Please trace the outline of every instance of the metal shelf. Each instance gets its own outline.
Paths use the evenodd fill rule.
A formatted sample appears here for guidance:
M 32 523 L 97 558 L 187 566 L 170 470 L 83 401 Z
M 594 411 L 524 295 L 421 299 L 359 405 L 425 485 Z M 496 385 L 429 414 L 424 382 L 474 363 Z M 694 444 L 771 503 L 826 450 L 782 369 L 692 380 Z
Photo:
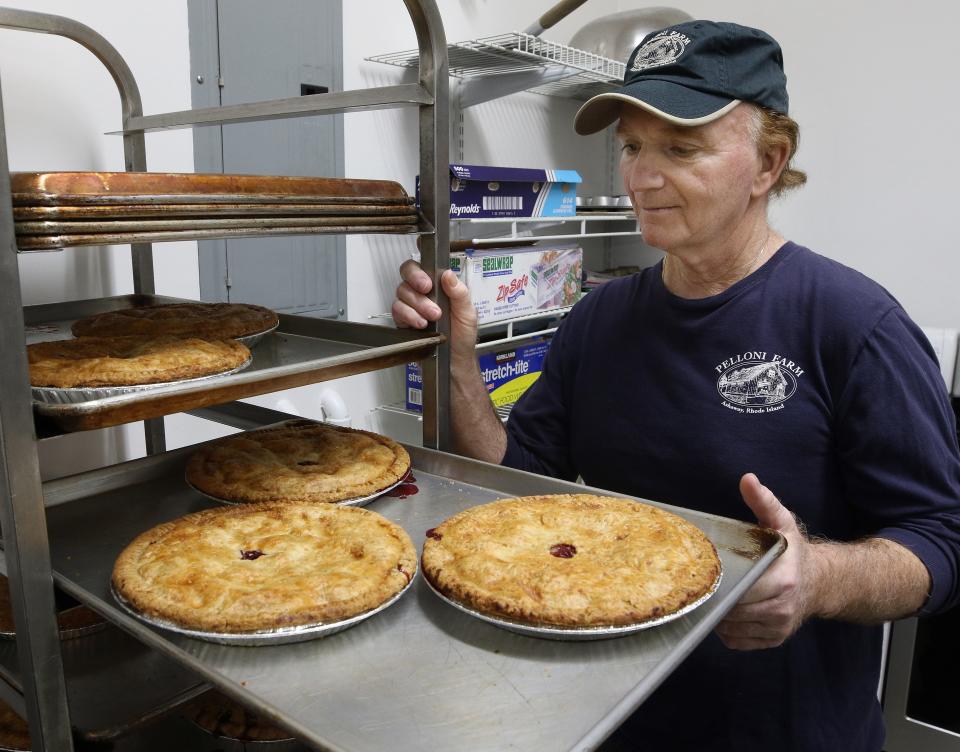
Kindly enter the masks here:
M 489 88 L 505 83 L 496 79 L 510 78 L 508 89 L 515 90 L 524 89 L 542 94 L 585 100 L 597 94 L 612 91 L 621 84 L 625 71 L 624 63 L 521 32 L 513 32 L 454 43 L 448 45 L 449 72 L 452 77 L 473 80 Z M 417 51 L 410 50 L 367 57 L 369 61 L 404 67 L 416 67 L 418 58 Z M 489 94 L 470 93 L 465 96 L 464 107 L 492 98 Z M 501 89 L 494 97 L 511 92 Z
M 439 601 L 421 579 L 403 599 L 377 616 L 343 632 L 309 642 L 254 648 L 212 644 L 151 628 L 117 608 L 109 591 L 114 559 L 131 538 L 148 527 L 215 504 L 188 487 L 183 478 L 185 462 L 195 448 L 186 448 L 45 484 L 52 556 L 58 584 L 69 594 L 105 614 L 139 640 L 172 657 L 233 698 L 248 705 L 304 741 L 325 748 L 364 752 L 424 749 L 544 750 L 592 748 L 622 722 L 708 633 L 779 553 L 783 538 L 773 536 L 758 548 L 754 526 L 686 510 L 671 509 L 699 525 L 715 541 L 725 573 L 718 592 L 701 607 L 681 618 L 634 636 L 596 642 L 559 642 L 523 637 L 482 622 Z M 594 489 L 408 445 L 419 493 L 404 499 L 381 496 L 370 508 L 404 527 L 419 544 L 426 530 L 465 508 L 501 497 L 527 494 L 589 492 Z
M 175 384 L 78 403 L 35 403 L 35 412 L 67 431 L 95 429 L 170 414 L 392 366 L 428 357 L 445 338 L 441 334 L 348 323 L 324 319 L 281 314 L 279 327 L 254 346 L 252 364 L 238 373 L 199 382 Z M 105 311 L 163 303 L 186 302 L 180 298 L 146 295 L 133 295 L 26 307 L 23 313 L 29 340 L 69 338 L 71 323 L 81 317 Z
M 392 86 L 309 95 L 298 97 L 227 106 L 197 109 L 129 118 L 123 130 L 110 132 L 109 135 L 153 132 L 193 127 L 242 123 L 326 114 L 336 114 L 362 110 L 369 110 L 410 106 L 432 105 L 434 100 L 431 94 L 420 84 L 403 84 Z M 414 64 L 419 62 L 418 52 Z
M 450 220 L 459 224 L 498 225 L 509 224 L 509 233 L 487 237 L 471 238 L 469 242 L 478 246 L 491 245 L 519 240 L 542 241 L 568 240 L 586 238 L 601 238 L 641 236 L 639 229 L 628 231 L 610 231 L 606 229 L 607 223 L 614 222 L 632 222 L 636 228 L 638 218 L 631 212 L 621 213 L 600 213 L 580 214 L 566 218 L 559 217 L 469 218 Z M 577 222 L 579 227 L 577 232 L 561 232 L 543 235 L 533 234 L 538 230 L 560 226 Z

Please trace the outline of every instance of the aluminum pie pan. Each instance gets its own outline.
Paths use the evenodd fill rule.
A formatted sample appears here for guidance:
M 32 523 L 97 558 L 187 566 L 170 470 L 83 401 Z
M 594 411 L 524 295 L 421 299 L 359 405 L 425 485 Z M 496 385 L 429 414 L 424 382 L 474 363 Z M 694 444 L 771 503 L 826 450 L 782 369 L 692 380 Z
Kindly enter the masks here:
M 531 625 L 480 612 L 465 605 L 440 592 L 430 581 L 427 575 L 423 578 L 427 585 L 440 599 L 459 610 L 473 617 L 514 633 L 532 637 L 562 641 L 584 641 L 605 639 L 626 636 L 675 620 L 689 613 L 704 603 L 717 591 L 723 575 L 721 563 L 718 575 L 711 589 L 697 600 L 670 614 L 631 625 L 591 627 L 568 627 Z
M 77 404 L 132 393 L 140 393 L 166 387 L 208 383 L 220 378 L 240 372 L 249 366 L 253 360 L 252 356 L 239 366 L 233 369 L 212 375 L 181 380 L 148 384 L 92 388 L 60 388 L 31 386 L 32 397 L 37 402 L 52 404 Z
M 236 646 L 263 646 L 303 642 L 328 636 L 349 628 L 385 610 L 402 598 L 416 580 L 419 569 L 419 564 L 403 588 L 377 607 L 338 622 L 308 624 L 244 633 L 234 633 L 212 632 L 186 628 L 164 619 L 143 614 L 119 594 L 111 583 L 110 590 L 117 603 L 128 613 L 146 624 L 192 638 L 220 644 Z
M 299 500 L 293 503 L 306 503 L 329 504 L 340 506 L 365 506 L 381 496 L 393 490 L 404 483 L 404 479 L 400 479 L 394 483 L 369 495 L 336 501 L 328 502 L 314 502 Z M 233 506 L 241 506 L 246 504 L 259 503 L 262 502 L 255 502 L 239 501 L 213 495 L 202 490 L 197 487 L 185 478 L 185 481 L 189 487 L 197 493 L 207 498 L 220 503 Z
M 58 612 L 57 616 L 58 620 L 63 616 L 78 612 L 82 609 L 101 619 L 79 627 L 67 627 L 59 626 L 59 636 L 61 641 L 79 638 L 102 631 L 108 626 L 109 622 L 104 618 L 84 605 L 80 604 Z M 0 628 L 0 640 L 16 640 L 17 635 L 15 630 Z
M 257 344 L 266 336 L 276 330 L 279 326 L 279 321 L 271 327 L 260 332 L 248 335 L 234 337 L 233 339 L 245 345 L 248 349 L 252 349 Z

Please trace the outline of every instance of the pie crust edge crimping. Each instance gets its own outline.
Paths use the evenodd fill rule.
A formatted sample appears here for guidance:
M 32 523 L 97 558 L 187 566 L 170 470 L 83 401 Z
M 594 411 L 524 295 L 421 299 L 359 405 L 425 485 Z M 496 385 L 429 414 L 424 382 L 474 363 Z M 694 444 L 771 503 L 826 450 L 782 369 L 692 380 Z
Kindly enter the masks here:
M 370 496 L 393 486 L 407 475 L 411 466 L 410 456 L 402 445 L 388 437 L 372 432 L 328 424 L 304 419 L 289 421 L 279 426 L 238 433 L 211 442 L 198 449 L 187 462 L 186 480 L 199 491 L 215 498 L 242 503 L 258 503 L 276 501 L 315 502 L 333 503 Z M 318 482 L 312 483 L 309 466 L 295 470 L 297 454 L 284 463 L 279 457 L 285 473 L 278 475 L 273 464 L 261 464 L 262 470 L 253 484 L 227 478 L 228 469 L 222 466 L 227 462 L 245 462 L 248 455 L 240 448 L 232 448 L 239 441 L 256 441 L 261 438 L 298 438 L 299 433 L 310 450 L 310 435 L 326 433 L 362 437 L 389 450 L 394 457 L 376 477 L 344 478 L 344 484 L 334 491 L 321 489 Z
M 209 509 L 160 524 L 136 537 L 117 557 L 111 581 L 115 593 L 140 615 L 186 629 L 219 634 L 263 633 L 299 626 L 336 623 L 379 607 L 407 586 L 417 571 L 416 548 L 403 528 L 372 511 L 361 508 L 310 504 L 261 504 Z
M 634 625 L 668 616 L 708 595 L 715 587 L 722 569 L 715 546 L 699 528 L 679 516 L 653 506 L 624 499 L 583 494 L 506 498 L 465 510 L 428 531 L 422 554 L 423 574 L 439 592 L 461 604 L 487 615 L 532 626 L 575 628 Z M 577 518 L 594 513 L 602 519 L 594 533 L 575 532 Z M 651 585 L 651 575 L 668 581 Z

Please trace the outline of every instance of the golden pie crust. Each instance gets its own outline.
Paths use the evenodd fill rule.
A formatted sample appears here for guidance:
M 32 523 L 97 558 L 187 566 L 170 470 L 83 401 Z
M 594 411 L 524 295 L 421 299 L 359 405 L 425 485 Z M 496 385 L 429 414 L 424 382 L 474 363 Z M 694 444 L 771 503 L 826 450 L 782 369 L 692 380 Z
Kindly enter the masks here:
M 370 496 L 393 485 L 402 479 L 410 469 L 410 456 L 400 444 L 380 434 L 303 420 L 289 422 L 279 427 L 255 430 L 229 436 L 207 444 L 190 457 L 186 471 L 187 481 L 203 493 L 229 501 L 250 503 L 271 501 L 336 502 Z
M 653 506 L 623 499 L 583 494 L 520 497 L 501 500 L 467 509 L 427 532 L 422 558 L 424 574 L 435 588 L 452 599 L 482 613 L 531 625 L 569 627 L 590 627 L 632 625 L 667 616 L 700 599 L 713 589 L 721 571 L 719 558 L 711 541 L 694 525 L 680 517 Z
M 256 335 L 274 327 L 279 323 L 278 315 L 268 308 L 249 304 L 219 303 L 201 303 L 197 302 L 155 305 L 116 310 L 90 316 L 74 322 L 71 329 L 74 336 L 171 336 L 225 339 Z
M 219 692 L 212 690 L 205 693 L 184 710 L 184 715 L 190 720 L 212 735 L 243 742 L 278 741 L 292 739 L 290 733 L 271 724 L 254 712 Z
M 239 368 L 251 358 L 250 349 L 235 340 L 208 340 L 193 338 L 127 336 L 123 337 L 83 337 L 75 339 L 35 343 L 27 346 L 31 384 L 36 387 L 69 388 L 96 388 L 153 384 L 214 375 Z
M 156 527 L 138 536 L 117 558 L 111 579 L 116 593 L 145 617 L 168 621 L 187 629 L 216 633 L 254 633 L 289 627 L 339 622 L 380 606 L 407 585 L 416 571 L 416 550 L 405 530 L 376 513 L 362 508 L 309 504 L 266 504 L 216 508 L 188 515 Z

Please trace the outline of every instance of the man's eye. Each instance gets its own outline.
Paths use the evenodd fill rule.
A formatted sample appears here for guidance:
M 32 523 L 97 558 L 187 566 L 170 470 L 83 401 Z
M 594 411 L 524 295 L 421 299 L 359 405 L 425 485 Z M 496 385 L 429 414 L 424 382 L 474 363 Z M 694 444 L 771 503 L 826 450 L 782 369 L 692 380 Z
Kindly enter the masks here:
M 621 147 L 621 152 L 626 155 L 635 155 L 639 150 L 639 146 L 635 144 L 629 143 L 624 143 Z
M 670 147 L 671 154 L 680 157 L 686 157 L 691 156 L 697 152 L 695 147 L 675 145 Z

